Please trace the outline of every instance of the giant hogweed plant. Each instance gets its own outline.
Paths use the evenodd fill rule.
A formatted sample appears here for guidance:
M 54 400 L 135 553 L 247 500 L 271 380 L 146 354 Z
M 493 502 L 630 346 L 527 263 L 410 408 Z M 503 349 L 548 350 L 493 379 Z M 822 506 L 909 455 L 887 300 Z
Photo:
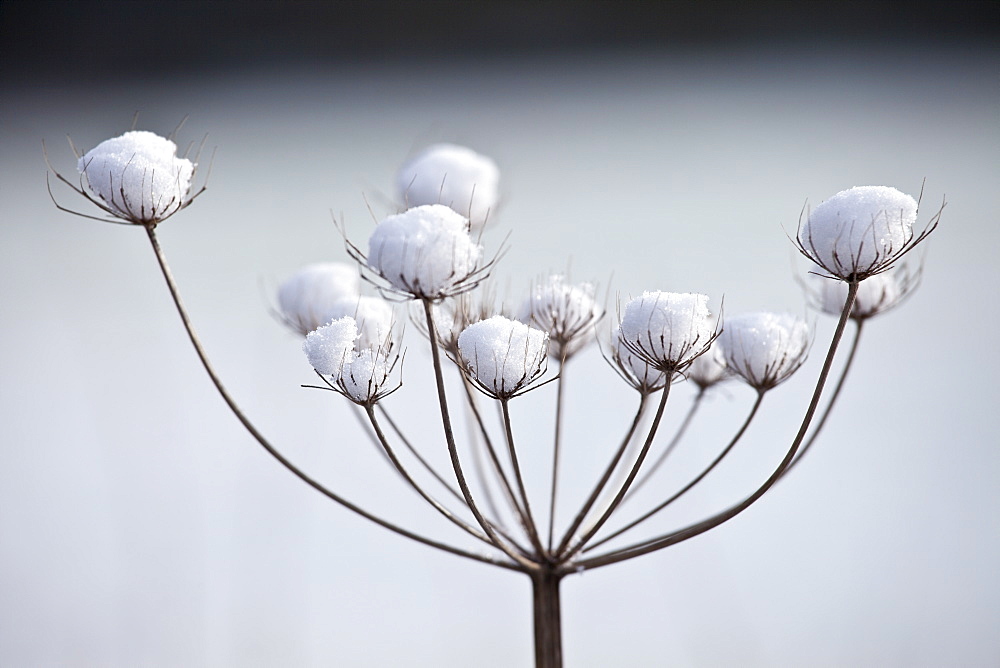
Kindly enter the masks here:
M 50 166 L 53 176 L 102 211 L 104 216 L 78 213 L 53 200 L 60 209 L 84 216 L 143 228 L 194 349 L 223 400 L 252 437 L 285 468 L 330 500 L 395 533 L 451 555 L 525 575 L 532 580 L 535 666 L 550 668 L 562 665 L 560 584 L 563 578 L 655 552 L 717 528 L 750 507 L 801 461 L 830 414 L 852 364 L 865 322 L 899 304 L 916 286 L 920 277 L 898 261 L 937 228 L 941 208 L 917 231 L 918 201 L 892 187 L 864 186 L 842 191 L 801 215 L 793 244 L 813 264 L 806 290 L 814 307 L 839 318 L 808 404 L 785 454 L 769 475 L 739 501 L 696 522 L 665 533 L 644 536 L 637 529 L 708 476 L 741 440 L 767 394 L 800 369 L 813 342 L 807 322 L 792 315 L 762 312 L 721 318 L 702 294 L 649 291 L 619 307 L 605 337 L 596 334 L 604 313 L 590 284 L 573 284 L 558 274 L 539 280 L 516 313 L 499 314 L 485 284 L 501 253 L 485 256 L 479 234 L 498 201 L 499 172 L 493 161 L 463 147 L 442 144 L 429 147 L 397 172 L 399 211 L 376 224 L 365 249 L 345 237 L 346 250 L 357 266 L 335 263 L 306 266 L 279 287 L 276 309 L 282 322 L 303 337 L 303 351 L 319 380 L 312 386 L 330 390 L 360 408 L 370 437 L 377 443 L 392 471 L 456 532 L 479 547 L 419 533 L 370 512 L 325 486 L 283 455 L 238 406 L 215 371 L 187 313 L 157 235 L 158 225 L 187 207 L 205 190 L 194 186 L 198 158 L 178 157 L 175 142 L 149 132 L 130 131 L 77 156 L 79 177 L 71 181 Z M 606 447 L 607 464 L 565 526 L 555 521 L 560 478 L 573 467 L 562 460 L 565 385 L 576 353 L 602 337 L 601 350 L 613 370 L 635 393 L 635 410 L 619 442 Z M 738 429 L 709 464 L 678 489 L 662 489 L 662 502 L 640 510 L 624 504 L 658 470 L 681 439 L 705 395 L 723 381 L 734 379 L 747 384 L 757 395 Z M 399 331 L 392 303 L 412 302 L 410 314 L 431 350 L 437 405 L 427 418 L 439 423 L 440 448 L 446 451 L 451 470 L 438 470 L 391 418 L 391 403 L 402 400 Z M 511 403 L 544 383 L 556 384 L 550 478 L 543 495 L 527 493 L 511 419 Z M 698 388 L 675 434 L 657 439 L 673 385 L 691 382 Z M 818 410 L 848 323 L 854 323 L 851 343 L 823 409 Z M 459 405 L 472 426 L 465 438 L 456 433 L 452 414 Z M 458 374 L 459 397 L 446 392 L 445 373 Z M 377 286 L 381 297 L 361 296 L 361 278 Z M 487 415 L 490 402 L 498 407 L 499 425 Z

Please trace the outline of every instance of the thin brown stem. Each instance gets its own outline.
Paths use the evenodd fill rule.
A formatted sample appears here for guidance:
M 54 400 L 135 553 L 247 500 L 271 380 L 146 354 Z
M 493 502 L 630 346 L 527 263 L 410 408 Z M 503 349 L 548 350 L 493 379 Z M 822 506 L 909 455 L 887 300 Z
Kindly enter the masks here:
M 242 411 L 223 384 L 209 361 L 206 353 L 195 331 L 182 301 L 171 271 L 156 236 L 154 225 L 145 226 L 154 253 L 184 327 L 199 359 L 216 389 L 233 414 L 253 438 L 273 457 L 288 470 L 323 495 L 351 511 L 391 531 L 420 543 L 455 555 L 512 570 L 523 571 L 522 567 L 517 564 L 470 552 L 431 539 L 398 526 L 366 511 L 333 492 L 308 475 L 283 456 L 256 428 Z
M 775 470 L 755 492 L 741 502 L 707 519 L 685 528 L 644 542 L 577 562 L 572 567 L 590 569 L 608 565 L 643 555 L 687 540 L 714 528 L 738 515 L 764 495 L 783 474 L 795 456 L 808 430 L 820 399 L 848 319 L 857 296 L 858 281 L 850 281 L 848 285 L 848 295 L 809 405 L 794 439 L 788 451 Z
M 626 479 L 608 507 L 594 525 L 587 529 L 574 547 L 569 550 L 561 561 L 568 561 L 588 543 L 604 525 L 615 511 L 631 485 L 642 465 L 655 437 L 669 397 L 671 385 L 671 373 L 668 372 L 664 389 L 650 428 L 642 448 Z
M 553 445 L 553 454 L 550 501 L 549 508 L 549 521 L 547 543 L 548 552 L 552 551 L 554 527 L 556 520 L 556 507 L 558 472 L 559 465 L 561 438 L 565 372 L 566 360 L 564 356 L 560 362 L 559 375 L 557 381 L 557 391 L 555 411 L 555 421 Z
M 649 395 L 641 392 L 639 405 L 631 424 L 625 436 L 599 481 L 565 533 L 555 554 L 562 555 L 569 543 L 602 492 L 629 445 L 640 423 L 647 404 Z
M 509 411 L 509 400 L 500 398 L 505 433 L 510 459 L 518 489 L 525 512 L 528 528 L 529 538 L 541 558 L 547 554 L 542 546 L 533 517 L 520 468 L 514 443 Z
M 737 432 L 726 446 L 720 453 L 702 472 L 683 487 L 663 502 L 628 524 L 612 533 L 589 545 L 583 552 L 588 552 L 622 534 L 655 515 L 678 499 L 696 485 L 716 467 L 734 447 L 743 435 L 757 412 L 764 396 L 765 391 L 758 391 L 757 397 L 748 415 Z
M 782 477 L 786 476 L 803 458 L 814 443 L 825 424 L 844 386 L 848 373 L 851 368 L 857 352 L 861 335 L 863 320 L 853 320 L 856 324 L 855 334 L 843 369 L 829 401 L 809 438 L 805 441 L 796 456 L 783 473 Z
M 436 332 L 430 300 L 422 300 L 429 334 L 433 365 L 443 429 L 456 478 L 467 505 L 482 528 L 496 547 L 500 549 L 525 570 L 530 572 L 537 570 L 538 564 L 517 553 L 502 540 L 482 514 L 472 496 L 465 477 L 458 454 L 446 396 L 439 350 L 436 339 Z
M 646 469 L 622 500 L 623 504 L 633 497 L 657 471 L 680 442 L 690 425 L 702 402 L 706 392 L 705 388 L 700 388 L 693 401 L 679 428 L 663 451 L 652 465 Z

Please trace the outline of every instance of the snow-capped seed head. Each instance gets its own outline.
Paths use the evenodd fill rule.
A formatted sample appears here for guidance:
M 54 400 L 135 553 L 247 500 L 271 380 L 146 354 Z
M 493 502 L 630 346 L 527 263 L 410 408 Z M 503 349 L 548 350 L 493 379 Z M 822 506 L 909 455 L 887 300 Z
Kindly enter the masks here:
M 643 359 L 632 352 L 622 341 L 619 328 L 615 327 L 612 332 L 609 349 L 610 353 L 605 354 L 606 359 L 616 368 L 622 378 L 632 387 L 643 394 L 648 394 L 663 389 L 666 383 L 666 374 L 656 369 Z
M 727 367 L 756 390 L 763 391 L 772 388 L 787 379 L 806 359 L 810 343 L 809 327 L 802 319 L 791 315 L 766 312 L 756 312 L 727 319 L 718 341 L 724 351 Z
M 872 276 L 860 283 L 853 308 L 850 317 L 856 320 L 864 320 L 891 309 L 900 303 L 917 285 L 917 278 L 901 267 L 897 269 Z M 845 282 L 811 274 L 809 290 L 811 300 L 816 308 L 828 314 L 839 316 L 845 304 L 849 288 Z
M 830 275 L 847 280 L 861 280 L 885 270 L 912 246 L 913 228 L 917 213 L 917 202 L 910 196 L 894 188 L 886 186 L 860 186 L 839 192 L 814 208 L 799 229 L 797 242 L 800 250 Z
M 476 290 L 460 294 L 453 298 L 436 302 L 432 306 L 437 345 L 456 358 L 459 354 L 458 339 L 463 330 L 470 325 L 497 315 L 506 315 L 502 304 L 498 306 L 494 292 L 490 289 L 481 287 Z M 422 308 L 411 311 L 411 320 L 423 334 L 427 336 L 427 322 Z
M 386 351 L 377 347 L 372 347 L 349 352 L 339 374 L 335 379 L 336 388 L 354 402 L 363 405 L 372 404 L 400 386 L 396 384 L 391 390 L 386 391 L 390 376 L 397 360 Z
M 545 372 L 548 336 L 545 332 L 499 315 L 468 326 L 459 337 L 458 344 L 461 360 L 473 379 L 482 390 L 491 396 L 501 399 L 510 399 Z
M 528 298 L 522 305 L 517 319 L 548 332 L 552 345 L 549 353 L 556 359 L 567 359 L 593 339 L 593 327 L 604 313 L 594 298 L 594 287 L 591 283 L 568 284 L 562 275 L 552 275 L 534 287 Z
M 394 319 L 391 305 L 379 297 L 355 296 L 342 299 L 334 303 L 329 310 L 329 319 L 338 319 L 349 315 L 356 321 L 359 333 L 359 337 L 355 345 L 356 349 L 387 347 L 386 343 L 391 335 Z
M 359 336 L 357 325 L 353 318 L 345 317 L 318 328 L 307 335 L 303 343 L 303 350 L 313 368 L 322 375 L 338 377 L 345 363 L 353 353 L 356 341 Z
M 725 380 L 729 377 L 729 370 L 726 364 L 725 356 L 717 340 L 706 352 L 695 359 L 685 372 L 686 377 L 697 385 L 700 389 L 704 390 Z
M 466 147 L 450 144 L 436 144 L 428 147 L 401 167 L 396 176 L 396 184 L 400 199 L 409 207 L 431 204 L 444 204 L 469 219 L 473 227 L 481 227 L 496 208 L 499 197 L 499 169 L 493 160 Z
M 709 346 L 716 334 L 715 325 L 709 312 L 707 295 L 691 293 L 645 292 L 641 296 L 628 302 L 620 324 L 620 336 L 623 343 L 630 351 L 661 371 L 677 371 L 689 364 Z
M 115 217 L 135 224 L 155 225 L 188 205 L 191 200 L 189 196 L 196 165 L 189 160 L 176 157 L 177 147 L 174 142 L 147 131 L 130 131 L 119 137 L 106 140 L 82 156 L 78 162 L 78 168 L 92 192 L 99 197 L 105 209 Z
M 281 317 L 289 327 L 304 335 L 329 322 L 333 319 L 355 314 L 349 312 L 335 314 L 332 310 L 337 303 L 353 296 L 356 300 L 360 287 L 360 280 L 357 268 L 344 263 L 318 263 L 305 266 L 281 284 L 278 291 L 278 304 Z
M 435 204 L 415 207 L 402 213 L 389 216 L 377 225 L 370 238 L 367 259 L 368 267 L 390 283 L 395 290 L 415 298 L 433 300 L 455 295 L 474 287 L 480 274 L 481 247 L 471 240 L 467 219 L 444 205 Z

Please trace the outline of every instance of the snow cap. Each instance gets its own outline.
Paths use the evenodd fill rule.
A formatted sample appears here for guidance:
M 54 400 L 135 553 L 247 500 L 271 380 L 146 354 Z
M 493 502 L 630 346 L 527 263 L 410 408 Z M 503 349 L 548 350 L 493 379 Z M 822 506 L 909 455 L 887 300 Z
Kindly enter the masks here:
M 359 337 L 355 345 L 357 350 L 382 347 L 390 336 L 394 319 L 393 310 L 390 304 L 381 298 L 365 296 L 355 296 L 341 299 L 331 305 L 329 312 L 329 319 L 338 319 L 349 315 L 356 321 L 359 333 Z
M 910 196 L 889 186 L 859 186 L 838 193 L 815 207 L 799 231 L 798 240 L 801 248 L 817 264 L 833 276 L 846 279 L 852 277 L 863 279 L 886 268 L 905 251 L 913 236 L 913 228 L 917 213 L 917 202 Z
M 99 197 L 114 216 L 136 224 L 156 224 L 170 216 L 191 202 L 188 198 L 196 165 L 189 160 L 176 157 L 177 147 L 174 142 L 147 131 L 130 131 L 119 137 L 106 140 L 79 158 L 78 169 L 85 178 L 91 190 Z
M 473 227 L 481 227 L 496 208 L 499 197 L 499 169 L 493 160 L 468 148 L 452 144 L 443 143 L 429 146 L 402 166 L 396 176 L 396 184 L 400 199 L 409 207 L 431 204 L 444 204 L 470 220 Z
M 350 317 L 344 317 L 319 328 L 309 333 L 303 343 L 303 350 L 313 368 L 322 375 L 338 377 L 342 371 L 345 361 L 349 359 L 353 352 L 355 343 L 359 336 L 357 325 L 354 319 Z
M 728 318 L 718 341 L 725 353 L 726 362 L 730 370 L 757 390 L 767 390 L 786 380 L 806 359 L 810 343 L 809 327 L 802 319 L 791 315 L 766 312 L 756 312 Z
M 304 335 L 333 320 L 348 315 L 354 315 L 353 311 L 334 314 L 333 307 L 343 300 L 353 298 L 357 301 L 360 288 L 359 272 L 356 267 L 343 263 L 317 263 L 303 267 L 280 285 L 278 292 L 278 305 L 282 318 L 293 329 Z
M 389 216 L 376 226 L 369 240 L 368 266 L 390 283 L 394 289 L 418 299 L 438 299 L 457 294 L 472 287 L 471 278 L 478 272 L 482 249 L 470 239 L 467 219 L 444 205 L 434 204 L 414 207 L 402 213 Z
M 661 371 L 678 370 L 691 362 L 710 344 L 715 334 L 715 327 L 708 309 L 708 296 L 701 294 L 689 293 L 647 292 L 627 303 L 620 327 L 620 339 L 631 351 Z
M 593 327 L 603 312 L 594 299 L 594 287 L 591 283 L 569 284 L 562 275 L 551 275 L 533 288 L 530 295 L 521 306 L 518 317 L 520 321 L 547 331 L 553 344 L 551 354 L 558 359 L 568 357 L 593 340 Z
M 459 336 L 458 343 L 461 359 L 475 381 L 487 394 L 500 399 L 510 398 L 523 389 L 545 371 L 548 339 L 547 333 L 499 315 L 467 326 Z

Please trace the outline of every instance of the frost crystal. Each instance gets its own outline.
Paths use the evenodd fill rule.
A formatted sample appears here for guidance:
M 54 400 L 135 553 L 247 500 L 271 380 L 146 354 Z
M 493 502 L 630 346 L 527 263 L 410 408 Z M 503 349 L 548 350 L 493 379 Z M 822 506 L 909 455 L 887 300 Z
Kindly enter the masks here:
M 462 360 L 476 382 L 485 392 L 497 398 L 511 398 L 544 372 L 547 352 L 548 336 L 545 332 L 502 316 L 495 316 L 471 325 L 465 329 L 459 337 L 458 344 Z
M 354 319 L 350 317 L 345 317 L 318 328 L 307 335 L 303 345 L 303 350 L 313 368 L 321 374 L 335 377 L 339 376 L 346 360 L 353 354 L 355 343 L 359 336 L 357 325 Z
M 809 326 L 801 319 L 791 315 L 766 312 L 758 312 L 727 319 L 724 329 L 719 338 L 729 369 L 757 390 L 767 390 L 787 379 L 806 359 L 810 342 Z
M 402 201 L 409 207 L 431 204 L 444 204 L 469 219 L 474 227 L 479 227 L 483 225 L 491 211 L 495 210 L 499 197 L 499 169 L 494 161 L 465 147 L 449 144 L 437 144 L 429 147 L 401 167 L 396 177 L 397 189 Z
M 620 326 L 620 336 L 623 343 L 629 350 L 661 371 L 674 371 L 686 366 L 709 346 L 715 334 L 715 327 L 707 307 L 708 297 L 702 294 L 688 293 L 644 292 L 642 296 L 628 302 Z
M 196 165 L 189 160 L 176 157 L 177 148 L 174 142 L 147 131 L 130 131 L 119 137 L 104 141 L 79 159 L 78 168 L 92 190 L 114 216 L 136 224 L 155 224 L 167 218 L 191 202 L 188 198 Z
M 888 272 L 871 276 L 859 284 L 855 303 L 850 316 L 857 320 L 863 320 L 890 309 L 899 303 L 908 292 L 913 283 L 906 282 L 902 285 L 898 282 L 894 273 Z M 815 288 L 813 296 L 816 307 L 828 314 L 839 316 L 845 304 L 849 288 L 845 282 L 812 275 L 811 279 Z
M 304 335 L 329 322 L 333 319 L 349 315 L 354 315 L 353 311 L 335 314 L 333 310 L 335 305 L 346 299 L 353 297 L 356 304 L 360 286 L 360 281 L 357 268 L 343 263 L 318 263 L 304 267 L 279 286 L 278 303 L 281 315 L 287 325 Z
M 917 213 L 917 202 L 910 196 L 894 188 L 885 186 L 861 186 L 842 191 L 815 207 L 799 231 L 798 240 L 800 248 L 817 264 L 832 275 L 844 279 L 864 279 L 890 266 L 907 248 L 913 237 L 913 226 Z
M 595 301 L 593 284 L 585 283 L 574 285 L 567 284 L 562 275 L 553 275 L 533 289 L 530 296 L 521 306 L 518 319 L 525 323 L 547 331 L 553 344 L 551 354 L 557 359 L 566 359 L 586 345 L 592 338 L 593 327 L 602 314 L 602 310 Z
M 419 299 L 437 299 L 453 295 L 474 287 L 482 248 L 471 240 L 467 219 L 445 206 L 436 204 L 414 207 L 402 213 L 390 216 L 377 225 L 369 240 L 368 266 L 386 280 L 397 290 Z

